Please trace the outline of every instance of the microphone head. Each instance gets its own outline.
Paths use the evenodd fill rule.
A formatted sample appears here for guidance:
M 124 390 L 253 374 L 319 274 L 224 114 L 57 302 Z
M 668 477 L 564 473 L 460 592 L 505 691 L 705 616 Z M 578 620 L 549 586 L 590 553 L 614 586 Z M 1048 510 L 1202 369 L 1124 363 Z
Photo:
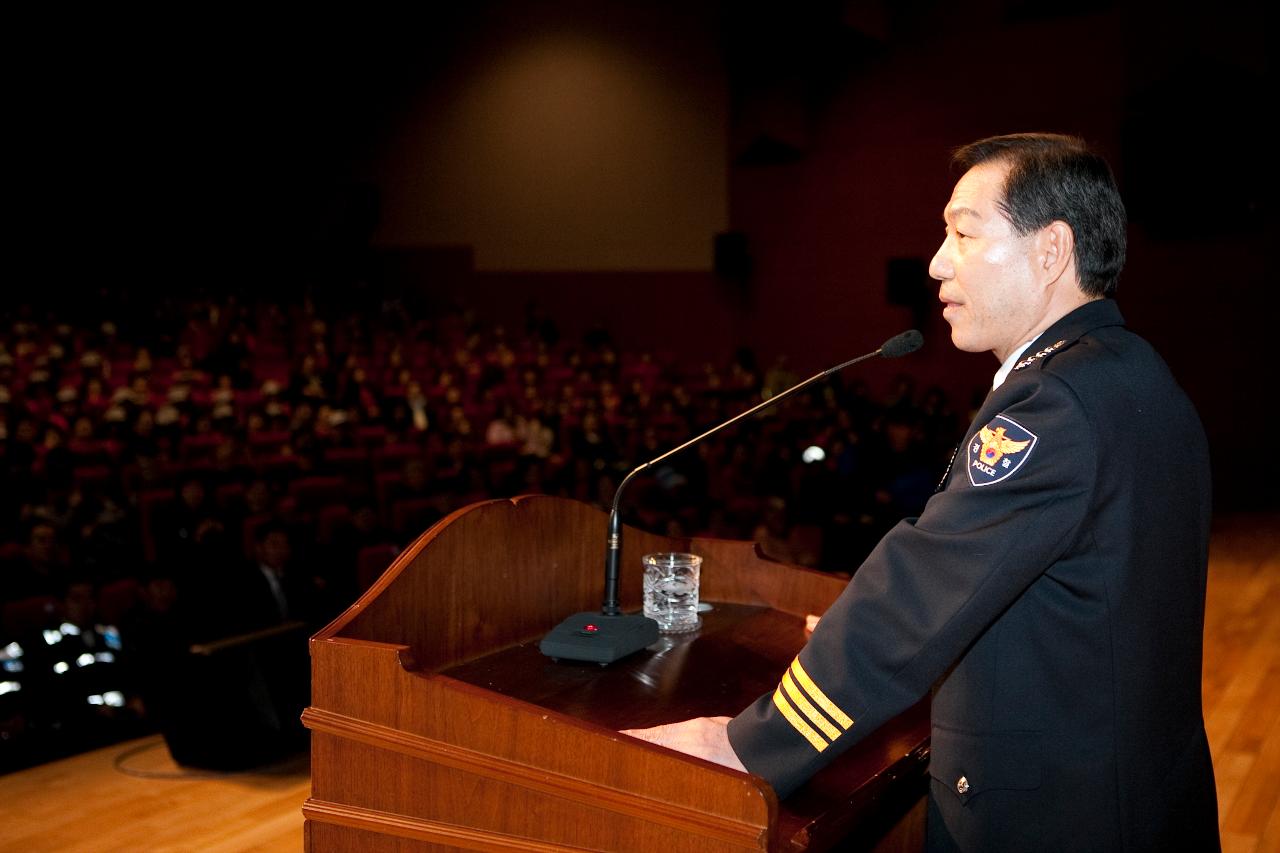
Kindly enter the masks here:
M 885 358 L 896 358 L 914 352 L 923 345 L 923 335 L 917 330 L 913 329 L 902 333 L 888 340 L 880 347 L 879 354 Z

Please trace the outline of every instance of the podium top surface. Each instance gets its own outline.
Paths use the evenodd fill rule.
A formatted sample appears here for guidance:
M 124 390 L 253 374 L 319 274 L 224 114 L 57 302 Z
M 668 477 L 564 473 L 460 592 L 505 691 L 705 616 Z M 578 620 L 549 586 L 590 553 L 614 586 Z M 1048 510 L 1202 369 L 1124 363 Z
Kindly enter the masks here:
M 803 619 L 766 607 L 712 602 L 712 611 L 702 613 L 703 625 L 695 632 L 663 636 L 658 643 L 608 666 L 581 662 L 556 662 L 542 655 L 535 641 L 519 644 L 477 659 L 439 670 L 439 674 L 613 730 L 647 727 L 700 716 L 735 715 L 761 695 L 773 690 L 786 667 L 805 642 Z M 861 789 L 868 800 L 878 780 L 903 772 L 918 758 L 909 758 L 927 737 L 928 705 L 927 700 L 866 738 L 779 806 L 780 837 L 800 839 L 829 820 L 852 821 L 856 817 L 850 807 Z
M 439 674 L 611 729 L 642 728 L 700 716 L 735 715 L 764 692 L 770 691 L 804 642 L 804 620 L 764 607 L 713 602 L 712 610 L 702 613 L 702 628 L 683 634 L 663 635 L 656 644 L 606 666 L 588 662 L 554 661 L 540 653 L 536 641 L 519 644 L 478 659 L 440 670 Z

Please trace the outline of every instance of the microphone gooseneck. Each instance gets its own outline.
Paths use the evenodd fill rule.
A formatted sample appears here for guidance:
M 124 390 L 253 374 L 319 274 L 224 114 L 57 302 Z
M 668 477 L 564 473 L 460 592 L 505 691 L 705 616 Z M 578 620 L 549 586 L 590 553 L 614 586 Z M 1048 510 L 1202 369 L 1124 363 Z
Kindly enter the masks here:
M 894 358 L 913 352 L 923 346 L 923 337 L 918 330 L 912 329 L 890 338 L 876 350 L 857 357 L 820 372 L 772 397 L 765 400 L 674 448 L 635 468 L 623 478 L 615 492 L 608 520 L 605 569 L 605 590 L 601 613 L 614 617 L 621 613 L 618 596 L 619 565 L 622 543 L 622 528 L 619 509 L 621 496 L 625 487 L 636 475 L 737 422 L 763 409 L 776 404 L 814 383 L 855 364 L 877 357 Z

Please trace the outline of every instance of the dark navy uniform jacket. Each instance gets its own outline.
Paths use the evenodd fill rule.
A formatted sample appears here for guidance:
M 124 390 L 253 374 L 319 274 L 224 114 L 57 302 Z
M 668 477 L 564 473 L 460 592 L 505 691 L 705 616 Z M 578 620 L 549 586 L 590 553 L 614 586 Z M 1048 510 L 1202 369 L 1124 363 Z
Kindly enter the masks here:
M 929 849 L 977 851 L 1218 849 L 1216 795 L 1201 707 L 1201 658 L 1210 497 L 1207 445 L 1197 414 L 1153 348 L 1126 329 L 1114 301 L 1098 299 L 1068 314 L 1032 343 L 1005 382 L 988 395 L 944 481 L 918 518 L 902 521 L 878 544 L 772 692 L 729 723 L 730 742 L 743 763 L 784 797 L 840 753 L 933 690 Z

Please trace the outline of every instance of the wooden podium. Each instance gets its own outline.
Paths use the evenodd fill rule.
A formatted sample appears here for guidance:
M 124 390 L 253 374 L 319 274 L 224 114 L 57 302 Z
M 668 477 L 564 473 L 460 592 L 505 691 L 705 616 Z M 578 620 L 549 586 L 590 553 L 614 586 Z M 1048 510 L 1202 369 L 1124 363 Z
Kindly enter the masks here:
M 928 751 L 927 706 L 919 706 L 873 734 L 781 804 L 765 781 L 623 735 L 617 732 L 700 716 L 733 715 L 772 689 L 804 642 L 803 615 L 823 612 L 840 593 L 845 580 L 764 559 L 751 543 L 662 537 L 629 528 L 625 531 L 620 600 L 627 611 L 640 609 L 643 553 L 687 550 L 702 556 L 701 599 L 714 605 L 697 632 L 670 638 L 608 667 L 549 660 L 536 647 L 543 634 L 570 613 L 599 608 L 603 583 L 605 513 L 571 500 L 537 496 L 479 503 L 457 511 L 425 532 L 353 606 L 311 640 L 312 704 L 302 715 L 312 740 L 312 792 L 304 807 L 307 851 L 660 851 L 664 853 L 761 850 L 919 849 L 922 839 L 924 783 Z

